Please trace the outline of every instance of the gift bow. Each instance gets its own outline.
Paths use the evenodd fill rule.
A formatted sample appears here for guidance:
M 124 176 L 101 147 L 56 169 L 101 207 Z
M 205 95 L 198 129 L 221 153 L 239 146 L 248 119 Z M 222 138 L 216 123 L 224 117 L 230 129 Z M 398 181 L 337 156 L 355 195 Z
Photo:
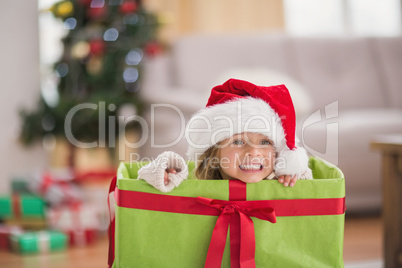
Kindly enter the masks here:
M 60 186 L 63 191 L 63 192 L 67 192 L 67 189 L 69 185 L 68 182 L 61 180 L 54 179 L 52 175 L 49 173 L 45 173 L 42 178 L 42 180 L 39 187 L 39 192 L 44 196 L 49 189 L 49 188 L 55 185 L 56 185 Z
M 201 197 L 197 197 L 196 200 L 201 203 L 217 209 L 221 211 L 213 231 L 211 241 L 209 247 L 205 264 L 206 268 L 216 267 L 220 268 L 226 243 L 227 234 L 230 224 L 232 229 L 237 230 L 231 233 L 231 252 L 237 252 L 236 256 L 231 256 L 231 267 L 251 268 L 255 268 L 255 235 L 253 222 L 250 217 L 254 217 L 274 223 L 276 222 L 275 210 L 270 206 L 269 202 L 260 201 L 256 202 L 250 201 L 229 201 L 219 200 Z

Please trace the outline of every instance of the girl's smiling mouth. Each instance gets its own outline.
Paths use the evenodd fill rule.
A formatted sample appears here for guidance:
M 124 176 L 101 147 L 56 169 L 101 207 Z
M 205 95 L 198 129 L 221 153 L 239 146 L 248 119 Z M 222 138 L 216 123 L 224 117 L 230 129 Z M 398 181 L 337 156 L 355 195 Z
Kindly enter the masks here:
M 263 169 L 263 165 L 259 164 L 246 164 L 242 165 L 239 165 L 239 168 L 243 171 L 259 171 Z

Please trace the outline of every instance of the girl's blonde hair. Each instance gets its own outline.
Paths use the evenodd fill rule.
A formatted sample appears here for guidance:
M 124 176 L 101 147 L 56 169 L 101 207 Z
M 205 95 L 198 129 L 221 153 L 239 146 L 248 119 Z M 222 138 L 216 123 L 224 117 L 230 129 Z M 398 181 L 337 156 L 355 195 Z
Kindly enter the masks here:
M 212 146 L 205 151 L 200 157 L 197 163 L 197 165 L 195 173 L 196 177 L 201 180 L 222 180 L 222 177 L 220 171 L 220 167 L 219 158 L 220 160 L 219 151 L 220 153 L 219 148 L 217 145 L 221 144 L 219 143 L 216 145 Z

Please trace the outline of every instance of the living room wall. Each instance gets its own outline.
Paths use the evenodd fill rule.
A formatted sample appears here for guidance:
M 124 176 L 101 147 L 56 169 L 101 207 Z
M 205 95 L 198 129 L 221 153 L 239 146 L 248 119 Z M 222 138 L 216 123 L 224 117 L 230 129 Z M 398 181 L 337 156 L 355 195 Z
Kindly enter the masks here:
M 9 182 L 10 177 L 30 171 L 35 170 L 44 165 L 47 161 L 47 157 L 40 145 L 29 148 L 24 148 L 18 141 L 18 135 L 21 122 L 18 113 L 19 108 L 24 107 L 33 107 L 36 103 L 40 89 L 39 59 L 38 28 L 37 18 L 38 14 L 36 0 L 22 0 L 20 1 L 3 1 L 0 10 L 0 30 L 1 34 L 0 65 L 1 83 L 0 98 L 1 102 L 0 113 L 1 130 L 0 135 L 0 193 L 4 193 L 8 192 Z
M 160 32 L 161 38 L 167 41 L 171 41 L 178 37 L 188 34 L 203 33 L 244 32 L 257 31 L 276 31 L 283 30 L 285 25 L 283 4 L 283 0 L 251 0 L 247 1 L 241 0 L 168 0 L 147 0 L 143 2 L 149 10 L 159 12 L 161 20 L 164 24 Z

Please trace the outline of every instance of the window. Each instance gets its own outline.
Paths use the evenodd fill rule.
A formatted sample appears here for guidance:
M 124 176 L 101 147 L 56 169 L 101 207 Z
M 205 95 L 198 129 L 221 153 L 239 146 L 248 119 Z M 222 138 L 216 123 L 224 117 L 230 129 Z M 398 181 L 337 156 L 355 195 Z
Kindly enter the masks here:
M 306 36 L 317 35 L 335 35 L 348 34 L 370 36 L 395 36 L 401 34 L 401 5 L 399 0 L 383 0 L 381 1 L 373 0 L 284 0 L 286 30 L 289 34 Z
M 40 51 L 41 63 L 47 65 L 51 65 L 61 56 L 63 48 L 61 40 L 65 35 L 67 31 L 63 25 L 63 22 L 59 20 L 54 18 L 53 14 L 49 11 L 46 10 L 58 1 L 56 0 L 39 0 L 38 5 L 40 13 L 39 18 L 39 29 Z

